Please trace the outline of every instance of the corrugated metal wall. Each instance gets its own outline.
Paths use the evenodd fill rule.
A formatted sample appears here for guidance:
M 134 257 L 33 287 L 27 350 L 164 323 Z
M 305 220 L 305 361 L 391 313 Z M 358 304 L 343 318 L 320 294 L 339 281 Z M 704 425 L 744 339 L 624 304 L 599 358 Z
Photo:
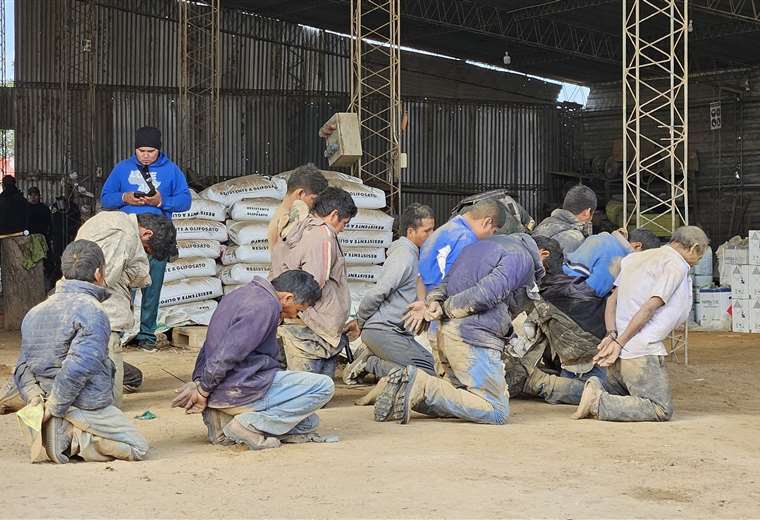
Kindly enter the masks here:
M 716 246 L 736 234 L 747 235 L 748 229 L 760 229 L 760 69 L 696 76 L 690 79 L 689 139 L 690 169 L 696 169 L 690 189 L 690 221 L 704 228 Z M 622 139 L 621 84 L 605 84 L 592 88 L 583 120 L 582 146 L 584 155 L 589 163 L 594 156 L 602 161 L 611 155 L 614 141 Z M 710 130 L 709 103 L 720 100 L 722 111 L 722 129 Z
M 92 46 L 95 91 L 92 121 L 87 114 L 88 93 L 78 45 L 85 36 L 75 31 L 72 45 L 61 45 L 58 38 L 62 17 L 72 15 L 61 7 L 64 1 L 27 0 L 16 6 L 17 69 L 17 172 L 22 185 L 39 184 L 47 201 L 62 192 L 61 172 L 72 171 L 88 177 L 88 188 L 96 194 L 113 164 L 132 152 L 134 129 L 147 124 L 162 128 L 165 151 L 172 157 L 177 146 L 178 58 L 176 1 L 100 0 L 96 8 L 97 29 Z M 255 16 L 225 11 L 222 17 L 221 147 L 218 158 L 222 178 L 255 173 L 271 175 L 310 161 L 326 166 L 317 132 L 330 115 L 348 107 L 348 41 L 343 37 Z M 524 104 L 404 97 L 410 123 L 402 147 L 409 155 L 409 167 L 402 171 L 403 203 L 419 200 L 433 205 L 442 220 L 461 197 L 483 190 L 508 186 L 533 213 L 540 213 L 546 194 L 547 172 L 571 167 L 567 164 L 577 161 L 576 113 L 572 107 L 545 103 Z M 411 92 L 444 92 L 448 83 L 453 93 L 477 86 L 484 93 L 491 73 L 495 99 L 554 100 L 558 89 L 556 85 L 483 71 L 461 84 L 466 71 L 453 68 L 448 76 L 441 66 L 425 87 L 423 71 L 436 59 L 416 55 L 408 61 L 415 66 L 410 86 Z M 60 60 L 76 65 L 66 71 L 66 90 L 62 90 Z M 201 181 L 206 172 L 194 170 L 185 168 L 191 180 Z M 71 134 L 71 152 L 67 153 L 67 126 L 77 130 Z M 94 147 L 86 139 L 94 135 Z

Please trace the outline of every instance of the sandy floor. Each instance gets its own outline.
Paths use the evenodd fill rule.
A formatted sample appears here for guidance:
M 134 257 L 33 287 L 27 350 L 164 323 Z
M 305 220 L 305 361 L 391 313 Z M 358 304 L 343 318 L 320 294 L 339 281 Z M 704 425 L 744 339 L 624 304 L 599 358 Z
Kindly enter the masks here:
M 208 445 L 201 419 L 169 408 L 168 403 L 178 382 L 160 370 L 164 368 L 183 378 L 189 377 L 195 354 L 179 351 L 152 353 L 128 351 L 125 358 L 145 371 L 148 380 L 142 392 L 127 397 L 125 411 L 131 417 L 150 409 L 158 419 L 137 423 L 152 445 L 148 461 L 56 465 L 31 465 L 13 414 L 0 417 L 0 461 L 1 517 L 374 517 L 664 517 L 760 517 L 760 388 L 756 372 L 760 364 L 760 336 L 698 333 L 691 335 L 691 365 L 669 364 L 674 381 L 676 417 L 665 424 L 620 424 L 570 420 L 571 406 L 552 406 L 535 401 L 513 400 L 511 424 L 502 427 L 467 424 L 452 420 L 433 420 L 417 415 L 408 426 L 372 422 L 372 408 L 353 407 L 351 401 L 366 390 L 340 387 L 333 402 L 321 412 L 323 433 L 339 433 L 342 442 L 330 445 L 298 445 L 259 453 Z M 0 337 L 0 378 L 5 378 L 18 353 L 18 336 L 2 333 Z

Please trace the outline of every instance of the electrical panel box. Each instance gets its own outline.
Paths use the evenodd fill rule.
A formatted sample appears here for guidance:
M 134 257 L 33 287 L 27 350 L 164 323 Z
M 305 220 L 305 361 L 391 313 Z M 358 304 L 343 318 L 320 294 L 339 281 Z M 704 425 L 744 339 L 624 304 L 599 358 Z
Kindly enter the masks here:
M 326 147 L 324 155 L 328 160 L 329 166 L 340 167 L 348 167 L 352 165 L 362 156 L 362 152 L 359 121 L 356 113 L 335 113 L 325 125 L 335 125 L 335 129 L 326 139 Z

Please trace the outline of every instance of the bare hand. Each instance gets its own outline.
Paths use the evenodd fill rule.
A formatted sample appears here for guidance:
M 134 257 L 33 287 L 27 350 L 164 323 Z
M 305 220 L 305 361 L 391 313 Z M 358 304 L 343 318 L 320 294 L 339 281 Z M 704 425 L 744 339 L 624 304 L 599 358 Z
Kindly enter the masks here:
M 122 199 L 125 204 L 130 205 L 139 205 L 137 206 L 145 205 L 145 201 L 148 199 L 142 198 L 138 198 L 135 196 L 135 192 L 128 192 L 124 194 Z
M 353 320 L 345 325 L 343 332 L 346 333 L 350 342 L 355 341 L 361 334 L 361 330 L 356 320 Z
M 207 397 L 201 394 L 198 388 L 196 388 L 185 406 L 185 410 L 187 414 L 193 414 L 202 413 L 207 406 Z
M 601 367 L 607 367 L 612 365 L 618 358 L 622 348 L 618 343 L 609 336 L 606 336 L 599 344 L 597 348 L 598 352 L 593 359 L 594 363 Z
M 333 123 L 326 123 L 320 128 L 319 133 L 319 138 L 327 138 L 337 129 L 337 125 Z
M 162 200 L 160 192 L 156 191 L 156 192 L 153 196 L 144 198 L 145 204 L 151 206 L 160 207 Z
M 430 322 L 438 320 L 442 318 L 443 314 L 443 309 L 440 302 L 434 301 L 427 305 L 426 310 L 424 316 L 425 320 Z
M 171 407 L 180 407 L 184 408 L 187 404 L 192 394 L 197 388 L 197 384 L 194 382 L 190 382 L 183 385 L 183 386 L 175 390 L 176 396 L 171 403 Z
M 406 313 L 403 318 L 405 328 L 415 334 L 420 334 L 424 328 L 425 324 L 425 316 L 426 306 L 423 301 L 416 301 L 409 305 Z

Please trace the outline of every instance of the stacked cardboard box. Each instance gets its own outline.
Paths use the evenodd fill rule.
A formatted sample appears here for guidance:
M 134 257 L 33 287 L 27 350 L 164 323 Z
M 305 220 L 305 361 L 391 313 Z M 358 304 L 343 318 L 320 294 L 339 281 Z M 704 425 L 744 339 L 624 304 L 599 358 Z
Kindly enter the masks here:
M 760 333 L 760 230 L 751 230 L 749 234 L 749 239 L 741 241 L 741 247 L 731 248 L 730 263 L 726 263 L 725 267 L 730 278 L 732 309 L 732 328 L 733 332 L 752 333 Z

